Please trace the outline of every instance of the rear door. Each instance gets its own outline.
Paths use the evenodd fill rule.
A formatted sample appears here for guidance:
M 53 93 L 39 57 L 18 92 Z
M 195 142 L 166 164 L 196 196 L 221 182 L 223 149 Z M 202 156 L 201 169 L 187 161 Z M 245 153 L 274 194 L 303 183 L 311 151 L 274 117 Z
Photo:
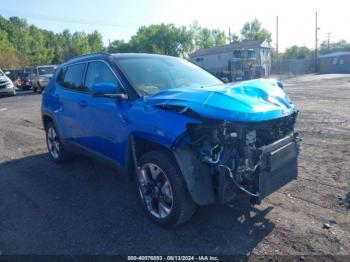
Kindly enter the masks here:
M 81 143 L 81 140 L 84 139 L 85 135 L 83 124 L 81 121 L 80 115 L 86 111 L 87 100 L 89 96 L 88 92 L 84 87 L 83 82 L 85 71 L 87 63 L 77 63 L 79 64 L 70 65 L 65 68 L 64 74 L 58 84 L 60 87 L 59 91 L 55 94 L 55 98 L 58 100 L 61 106 L 61 112 L 58 114 L 60 119 L 59 120 L 64 138 L 72 142 Z

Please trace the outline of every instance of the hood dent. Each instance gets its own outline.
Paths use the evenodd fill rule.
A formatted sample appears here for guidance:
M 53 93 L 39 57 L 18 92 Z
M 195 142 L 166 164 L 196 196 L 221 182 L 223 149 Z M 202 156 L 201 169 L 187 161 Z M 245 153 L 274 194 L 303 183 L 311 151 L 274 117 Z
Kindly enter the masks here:
M 196 88 L 180 88 L 168 89 L 161 91 L 154 95 L 148 98 L 148 103 L 153 106 L 166 108 L 177 107 L 176 113 L 185 113 L 190 110 L 205 118 L 226 120 L 231 121 L 263 121 L 278 118 L 292 114 L 295 110 L 294 106 L 290 101 L 288 97 L 281 88 L 264 79 L 258 79 L 234 84 L 224 84 L 219 86 Z

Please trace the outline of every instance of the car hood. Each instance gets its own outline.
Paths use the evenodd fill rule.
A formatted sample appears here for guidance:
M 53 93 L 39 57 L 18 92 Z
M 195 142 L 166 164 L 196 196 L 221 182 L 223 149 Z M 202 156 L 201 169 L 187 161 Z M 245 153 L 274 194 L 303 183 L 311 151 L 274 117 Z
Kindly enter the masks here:
M 6 82 L 10 80 L 7 76 L 0 76 L 0 82 Z
M 50 79 L 52 78 L 53 74 L 42 74 L 44 75 L 40 75 L 40 77 L 44 77 Z
M 183 108 L 182 112 L 186 112 L 187 108 L 206 118 L 232 121 L 247 122 L 271 120 L 292 114 L 296 109 L 286 94 L 275 82 L 263 79 L 257 79 L 233 84 L 234 83 L 211 86 L 194 88 L 182 88 L 166 89 L 159 92 L 152 96 L 148 97 L 147 104 L 154 106 L 174 106 Z

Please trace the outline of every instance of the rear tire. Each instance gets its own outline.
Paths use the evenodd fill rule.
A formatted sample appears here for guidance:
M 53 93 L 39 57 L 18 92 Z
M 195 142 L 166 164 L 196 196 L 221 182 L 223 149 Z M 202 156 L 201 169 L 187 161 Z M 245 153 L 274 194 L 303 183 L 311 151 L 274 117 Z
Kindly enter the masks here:
M 183 176 L 175 160 L 169 152 L 161 150 L 146 153 L 139 159 L 138 164 L 140 168 L 140 175 L 136 174 L 135 181 L 138 196 L 144 210 L 151 221 L 161 226 L 167 227 L 176 226 L 189 220 L 196 211 L 196 205 L 193 201 L 189 193 Z M 153 177 L 155 173 L 156 178 Z
M 50 157 L 54 162 L 59 163 L 66 162 L 64 161 L 68 160 L 70 155 L 64 148 L 55 126 L 54 126 L 53 122 L 51 122 L 46 125 L 46 141 L 49 154 Z

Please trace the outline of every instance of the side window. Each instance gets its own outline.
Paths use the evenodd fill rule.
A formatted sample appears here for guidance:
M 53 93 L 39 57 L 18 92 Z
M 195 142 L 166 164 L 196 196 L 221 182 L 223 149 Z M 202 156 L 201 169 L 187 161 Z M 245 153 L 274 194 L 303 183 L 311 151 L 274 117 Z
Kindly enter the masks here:
M 73 66 L 68 66 L 65 73 L 62 85 L 66 88 L 71 89 L 75 91 L 85 91 L 85 89 L 83 86 L 83 76 L 85 69 L 86 64 L 84 63 L 80 63 L 82 64 L 71 65 Z
M 61 68 L 57 75 L 56 81 L 62 85 L 64 81 L 64 79 L 66 68 Z
M 90 62 L 88 68 L 86 76 L 85 83 L 86 88 L 90 89 L 93 85 L 98 83 L 109 82 L 113 83 L 118 86 L 118 81 L 117 79 L 109 67 L 103 62 L 95 61 L 97 62 Z

